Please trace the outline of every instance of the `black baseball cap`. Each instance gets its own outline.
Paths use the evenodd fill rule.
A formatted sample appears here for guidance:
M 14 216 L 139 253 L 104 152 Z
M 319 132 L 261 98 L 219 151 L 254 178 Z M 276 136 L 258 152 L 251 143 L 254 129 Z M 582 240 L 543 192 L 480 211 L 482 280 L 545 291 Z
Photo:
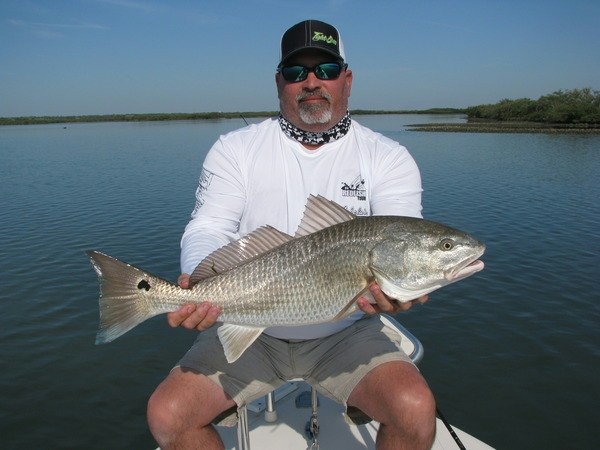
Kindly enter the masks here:
M 341 60 L 345 62 L 345 56 L 343 44 L 338 30 L 332 25 L 316 20 L 306 20 L 293 26 L 286 31 L 281 38 L 280 59 L 280 65 L 293 55 L 302 50 L 311 48 L 321 50 L 334 56 L 336 60 Z

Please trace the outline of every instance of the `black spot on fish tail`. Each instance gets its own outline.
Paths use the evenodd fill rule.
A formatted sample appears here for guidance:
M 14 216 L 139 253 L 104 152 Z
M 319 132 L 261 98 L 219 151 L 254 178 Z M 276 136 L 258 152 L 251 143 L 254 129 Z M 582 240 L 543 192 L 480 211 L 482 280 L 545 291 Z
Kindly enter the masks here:
M 143 289 L 147 291 L 149 291 L 151 287 L 147 280 L 142 280 L 138 283 L 137 287 L 139 290 Z

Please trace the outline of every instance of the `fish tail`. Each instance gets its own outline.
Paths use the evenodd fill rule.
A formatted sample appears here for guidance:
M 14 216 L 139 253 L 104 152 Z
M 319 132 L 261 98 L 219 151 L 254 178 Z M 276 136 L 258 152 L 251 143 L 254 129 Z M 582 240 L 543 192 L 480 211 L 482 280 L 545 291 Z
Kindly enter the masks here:
M 157 278 L 135 267 L 120 261 L 105 254 L 95 251 L 86 251 L 98 276 L 100 285 L 99 311 L 100 321 L 95 344 L 101 344 L 108 343 L 119 337 L 144 321 L 160 313 L 153 310 L 150 298 L 143 294 L 151 288 L 148 280 Z

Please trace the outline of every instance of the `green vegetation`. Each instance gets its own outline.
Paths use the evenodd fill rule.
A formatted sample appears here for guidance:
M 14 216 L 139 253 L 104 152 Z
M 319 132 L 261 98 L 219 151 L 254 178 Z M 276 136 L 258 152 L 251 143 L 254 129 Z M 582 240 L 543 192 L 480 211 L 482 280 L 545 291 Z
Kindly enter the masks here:
M 244 118 L 259 117 L 273 117 L 278 115 L 278 111 L 260 111 L 258 112 L 219 112 L 197 113 L 162 113 L 95 115 L 63 116 L 46 116 L 14 117 L 0 118 L 0 125 L 21 125 L 44 124 L 59 124 L 89 122 L 132 122 L 155 121 L 180 120 L 210 120 Z M 464 110 L 449 108 L 436 108 L 427 110 L 409 111 L 360 110 L 352 110 L 351 114 L 355 115 L 398 114 L 464 114 Z
M 560 90 L 548 95 L 543 96 L 536 100 L 525 98 L 515 100 L 505 99 L 495 104 L 480 105 L 467 108 L 463 111 L 468 117 L 468 123 L 439 123 L 417 124 L 409 126 L 411 131 L 418 131 L 496 133 L 600 133 L 600 91 L 585 88 L 564 91 Z
M 402 114 L 465 114 L 465 110 L 456 108 L 433 108 L 425 110 L 372 110 L 356 109 L 349 111 L 353 115 L 379 115 Z
M 415 124 L 408 125 L 410 131 L 443 132 L 498 133 L 522 133 L 569 134 L 595 134 L 600 133 L 600 125 L 590 124 L 548 124 L 536 122 L 499 121 L 493 120 L 470 120 L 466 123 L 437 123 Z
M 210 120 L 255 117 L 270 117 L 279 113 L 271 111 L 269 112 L 230 112 L 188 113 L 161 113 L 139 114 L 88 115 L 74 116 L 43 116 L 0 118 L 0 125 L 18 125 L 41 124 L 66 123 L 89 122 L 133 122 L 154 121 L 177 120 Z
M 600 125 L 600 91 L 585 88 L 564 91 L 560 90 L 548 95 L 543 96 L 536 100 L 525 98 L 514 100 L 505 99 L 493 105 L 482 105 L 469 107 L 465 111 L 470 121 L 474 119 L 481 119 L 501 121 L 509 121 L 532 122 L 550 124 L 593 124 Z

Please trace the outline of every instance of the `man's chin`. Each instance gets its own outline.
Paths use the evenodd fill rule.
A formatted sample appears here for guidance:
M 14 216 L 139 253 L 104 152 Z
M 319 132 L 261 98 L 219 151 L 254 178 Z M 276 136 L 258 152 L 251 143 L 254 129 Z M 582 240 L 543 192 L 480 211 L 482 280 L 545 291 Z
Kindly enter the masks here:
M 329 123 L 331 120 L 332 114 L 329 109 L 324 110 L 323 108 L 319 108 L 319 110 L 315 110 L 318 108 L 310 108 L 310 110 L 304 110 L 300 109 L 299 116 L 303 123 L 308 125 L 325 124 Z

